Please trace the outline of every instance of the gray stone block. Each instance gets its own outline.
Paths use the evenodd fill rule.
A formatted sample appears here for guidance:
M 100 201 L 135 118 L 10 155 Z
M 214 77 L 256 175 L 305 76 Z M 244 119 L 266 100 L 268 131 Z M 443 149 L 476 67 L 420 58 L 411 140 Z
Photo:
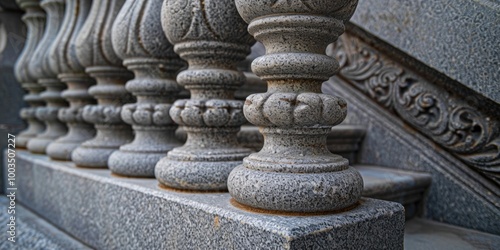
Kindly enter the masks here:
M 360 1 L 356 11 L 351 21 L 371 33 L 431 67 L 458 81 L 468 87 L 499 103 L 500 99 L 500 91 L 498 91 L 498 83 L 500 79 L 500 52 L 498 48 L 500 43 L 500 30 L 498 26 L 500 19 L 500 4 L 496 1 L 481 1 L 459 0 L 450 1 L 434 0 L 403 1 L 397 0 L 366 0 Z
M 101 249 L 383 249 L 403 249 L 404 212 L 402 206 L 396 203 L 363 198 L 358 206 L 349 211 L 332 214 L 305 215 L 277 214 L 265 214 L 258 211 L 247 211 L 234 206 L 228 193 L 195 193 L 161 189 L 155 179 L 138 179 L 115 177 L 106 169 L 86 169 L 76 168 L 73 163 L 51 161 L 45 156 L 31 154 L 20 150 L 17 157 L 18 163 L 19 188 L 18 199 L 24 204 L 60 228 L 94 248 Z
M 8 241 L 6 236 L 0 240 L 0 249 L 29 249 L 33 250 L 40 249 L 67 249 L 78 250 L 91 249 L 80 242 L 79 242 L 31 212 L 19 204 L 16 204 L 16 230 L 17 234 L 14 242 Z M 7 224 L 10 215 L 2 211 L 7 211 L 9 204 L 9 200 L 4 197 L 0 197 L 0 218 L 1 225 Z

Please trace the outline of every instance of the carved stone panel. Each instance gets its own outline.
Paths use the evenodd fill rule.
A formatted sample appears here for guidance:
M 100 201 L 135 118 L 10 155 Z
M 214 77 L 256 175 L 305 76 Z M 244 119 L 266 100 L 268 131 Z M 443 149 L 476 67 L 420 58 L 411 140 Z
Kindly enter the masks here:
M 474 170 L 479 172 L 497 184 L 500 184 L 500 122 L 498 116 L 493 116 L 488 112 L 481 111 L 478 107 L 482 106 L 479 100 L 473 96 L 463 97 L 445 89 L 438 85 L 423 79 L 418 75 L 395 63 L 353 35 L 346 34 L 329 48 L 328 53 L 338 58 L 341 68 L 339 76 L 385 108 L 393 112 L 406 122 L 428 137 L 461 160 Z M 498 113 L 500 109 L 494 103 L 490 109 Z

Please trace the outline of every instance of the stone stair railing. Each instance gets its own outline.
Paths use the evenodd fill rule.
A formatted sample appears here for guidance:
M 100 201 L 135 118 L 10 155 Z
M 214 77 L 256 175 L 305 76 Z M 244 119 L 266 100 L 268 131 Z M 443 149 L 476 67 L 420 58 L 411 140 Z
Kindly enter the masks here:
M 277 213 L 321 213 L 327 216 L 318 220 L 336 217 L 339 210 L 346 216 L 342 223 L 347 229 L 366 223 L 365 217 L 373 218 L 373 225 L 393 224 L 396 229 L 385 244 L 402 246 L 402 205 L 362 198 L 364 167 L 353 168 L 345 157 L 329 152 L 327 136 L 343 143 L 332 147 L 352 159 L 356 158 L 352 152 L 363 133 L 361 129 L 340 127 L 332 132 L 332 126 L 342 123 L 348 110 L 343 99 L 321 93 L 321 84 L 338 70 L 337 60 L 324 54 L 326 46 L 341 35 L 357 4 L 357 0 L 345 0 L 329 3 L 322 1 L 251 1 L 237 0 L 203 1 L 167 0 L 163 1 L 103 0 L 86 1 L 74 0 L 44 0 L 41 7 L 47 10 L 48 20 L 44 35 L 33 54 L 38 59 L 28 63 L 32 76 L 27 82 L 36 80 L 47 90 L 39 95 L 48 104 L 37 111 L 37 117 L 46 122 L 47 130 L 28 141 L 27 146 L 31 152 L 48 154 L 52 159 L 73 161 L 64 165 L 88 168 L 109 168 L 115 176 L 144 177 L 156 177 L 166 195 L 180 190 L 184 192 L 229 191 L 216 199 L 224 199 L 240 212 L 255 209 L 269 215 Z M 247 57 L 254 42 L 253 36 L 265 46 L 266 54 L 253 60 L 252 68 L 256 75 L 244 74 L 237 66 Z M 268 92 L 249 95 L 244 103 L 234 94 L 246 81 L 262 83 L 256 76 L 267 82 Z M 260 137 L 255 126 L 240 130 L 247 120 L 258 127 L 264 138 L 262 148 L 255 154 L 246 144 L 258 150 Z M 183 146 L 175 136 L 177 124 L 188 134 Z M 181 86 L 190 91 L 190 99 L 176 100 Z M 350 243 L 352 247 L 367 245 L 371 238 Z M 363 231 L 367 235 L 384 235 L 384 231 Z M 418 177 L 424 179 L 418 190 L 428 185 L 427 175 Z M 343 128 L 353 134 L 334 135 Z M 187 62 L 188 67 L 176 73 L 185 65 L 181 58 Z M 395 192 L 389 188 L 386 193 Z

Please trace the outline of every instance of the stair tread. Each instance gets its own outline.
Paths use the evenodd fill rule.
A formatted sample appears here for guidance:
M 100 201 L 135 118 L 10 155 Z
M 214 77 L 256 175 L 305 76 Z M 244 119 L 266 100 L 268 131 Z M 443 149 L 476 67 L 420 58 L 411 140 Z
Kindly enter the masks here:
M 0 249 L 90 249 L 90 248 L 52 225 L 42 218 L 22 206 L 18 202 L 15 206 L 16 213 L 11 215 L 4 212 L 0 213 L 0 221 L 5 222 L 1 224 L 3 225 L 7 224 L 10 216 L 16 216 L 16 232 L 15 243 L 8 241 L 6 236 L 0 243 Z M 0 211 L 7 211 L 9 206 L 9 200 L 3 196 L 0 199 Z
M 385 198 L 393 196 L 401 196 L 410 194 L 423 192 L 431 183 L 431 175 L 426 173 L 422 173 L 385 167 L 370 165 L 355 164 L 353 165 L 361 174 L 364 181 L 364 188 L 363 195 L 374 198 Z
M 404 238 L 406 250 L 452 250 L 487 249 L 500 249 L 500 236 L 481 232 L 469 229 L 454 226 L 425 219 L 415 218 L 406 222 L 405 229 L 405 236 Z

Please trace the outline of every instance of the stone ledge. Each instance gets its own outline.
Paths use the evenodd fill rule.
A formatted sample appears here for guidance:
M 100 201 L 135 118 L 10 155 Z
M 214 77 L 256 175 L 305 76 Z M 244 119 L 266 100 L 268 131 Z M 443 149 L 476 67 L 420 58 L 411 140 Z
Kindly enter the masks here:
M 86 169 L 76 168 L 73 163 L 52 161 L 45 156 L 31 154 L 25 151 L 17 151 L 18 200 L 57 226 L 90 246 L 100 249 L 188 249 L 195 247 L 201 249 L 378 249 L 403 249 L 404 212 L 402 206 L 392 202 L 363 198 L 359 206 L 347 212 L 327 215 L 305 216 L 268 215 L 241 210 L 231 205 L 229 193 L 188 193 L 160 189 L 156 180 L 114 177 L 108 169 Z
M 90 250 L 90 248 L 70 237 L 28 210 L 22 206 L 16 205 L 15 213 L 16 219 L 16 227 L 17 233 L 16 238 L 16 242 L 9 242 L 6 237 L 0 240 L 0 249 L 67 249 Z M 0 197 L 0 221 L 2 225 L 7 225 L 10 215 L 7 213 L 9 205 L 9 200 L 5 197 Z

